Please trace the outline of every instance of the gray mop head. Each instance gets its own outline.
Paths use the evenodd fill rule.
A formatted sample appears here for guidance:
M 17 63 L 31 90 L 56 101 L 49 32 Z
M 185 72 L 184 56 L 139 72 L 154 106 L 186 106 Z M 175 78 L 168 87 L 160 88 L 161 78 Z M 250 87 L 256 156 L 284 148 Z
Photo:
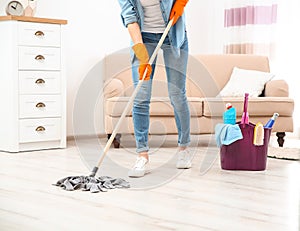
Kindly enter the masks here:
M 53 185 L 63 188 L 64 190 L 71 191 L 78 190 L 89 191 L 93 193 L 104 192 L 108 191 L 108 189 L 121 188 L 129 188 L 130 186 L 129 182 L 125 181 L 124 179 L 118 178 L 114 178 L 106 176 L 97 177 L 89 176 L 71 176 L 62 179 L 58 181 Z

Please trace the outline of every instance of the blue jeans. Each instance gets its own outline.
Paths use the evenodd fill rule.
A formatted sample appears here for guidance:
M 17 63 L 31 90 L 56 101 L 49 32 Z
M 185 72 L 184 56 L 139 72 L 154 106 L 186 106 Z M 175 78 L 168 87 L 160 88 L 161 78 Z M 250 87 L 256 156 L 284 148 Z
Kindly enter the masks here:
M 187 101 L 186 92 L 186 72 L 188 56 L 188 43 L 187 36 L 185 36 L 185 40 L 178 54 L 170 45 L 168 37 L 167 36 L 161 48 L 163 51 L 163 55 L 167 77 L 168 89 L 169 98 L 173 107 L 178 134 L 178 145 L 184 147 L 189 145 L 190 141 L 190 113 Z M 149 113 L 151 94 L 153 77 L 155 69 L 156 58 L 152 65 L 152 72 L 150 80 L 143 82 L 133 103 L 133 120 L 137 151 L 138 153 L 148 151 L 149 149 L 148 142 L 149 122 L 150 118 Z M 143 41 L 148 49 L 149 56 L 151 56 L 162 34 L 148 33 L 143 32 L 142 35 Z M 132 75 L 134 86 L 138 85 L 139 77 L 138 70 L 139 62 L 135 56 L 132 62 Z

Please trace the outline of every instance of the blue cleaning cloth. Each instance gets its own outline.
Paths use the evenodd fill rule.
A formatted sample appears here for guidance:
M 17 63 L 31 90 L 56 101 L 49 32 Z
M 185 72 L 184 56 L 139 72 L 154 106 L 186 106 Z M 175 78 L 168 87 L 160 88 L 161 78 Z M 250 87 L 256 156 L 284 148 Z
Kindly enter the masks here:
M 215 126 L 215 136 L 216 142 L 218 147 L 221 147 L 223 145 L 228 145 L 234 142 L 243 138 L 242 133 L 238 124 L 233 125 L 229 124 L 224 124 L 220 123 Z

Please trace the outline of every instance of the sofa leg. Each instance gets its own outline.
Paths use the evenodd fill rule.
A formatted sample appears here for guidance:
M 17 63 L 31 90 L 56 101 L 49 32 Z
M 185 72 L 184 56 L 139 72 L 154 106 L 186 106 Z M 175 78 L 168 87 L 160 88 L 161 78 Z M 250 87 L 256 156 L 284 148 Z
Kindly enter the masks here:
M 277 132 L 276 135 L 278 137 L 277 141 L 279 145 L 279 147 L 283 147 L 284 142 L 285 132 Z
M 117 133 L 113 141 L 114 148 L 119 148 L 120 147 L 121 139 L 120 141 L 121 137 L 121 134 Z M 107 134 L 107 139 L 109 140 L 112 134 Z

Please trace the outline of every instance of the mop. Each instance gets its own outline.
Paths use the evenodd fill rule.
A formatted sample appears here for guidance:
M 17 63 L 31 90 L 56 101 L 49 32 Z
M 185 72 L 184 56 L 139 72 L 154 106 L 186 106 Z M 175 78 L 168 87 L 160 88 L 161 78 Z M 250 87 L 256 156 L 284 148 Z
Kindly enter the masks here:
M 130 109 L 133 102 L 146 76 L 147 68 L 144 72 L 143 77 L 138 83 L 127 104 L 121 116 L 104 148 L 104 149 L 98 160 L 96 165 L 88 176 L 72 176 L 66 177 L 56 182 L 54 185 L 60 187 L 65 190 L 70 191 L 78 190 L 89 191 L 93 193 L 102 192 L 108 191 L 108 189 L 121 188 L 130 188 L 130 183 L 121 178 L 114 178 L 107 176 L 96 177 L 96 174 L 113 141 L 125 117 Z M 149 64 L 151 65 L 155 59 L 173 23 L 173 19 L 169 21 L 169 22 L 152 55 L 149 60 Z

